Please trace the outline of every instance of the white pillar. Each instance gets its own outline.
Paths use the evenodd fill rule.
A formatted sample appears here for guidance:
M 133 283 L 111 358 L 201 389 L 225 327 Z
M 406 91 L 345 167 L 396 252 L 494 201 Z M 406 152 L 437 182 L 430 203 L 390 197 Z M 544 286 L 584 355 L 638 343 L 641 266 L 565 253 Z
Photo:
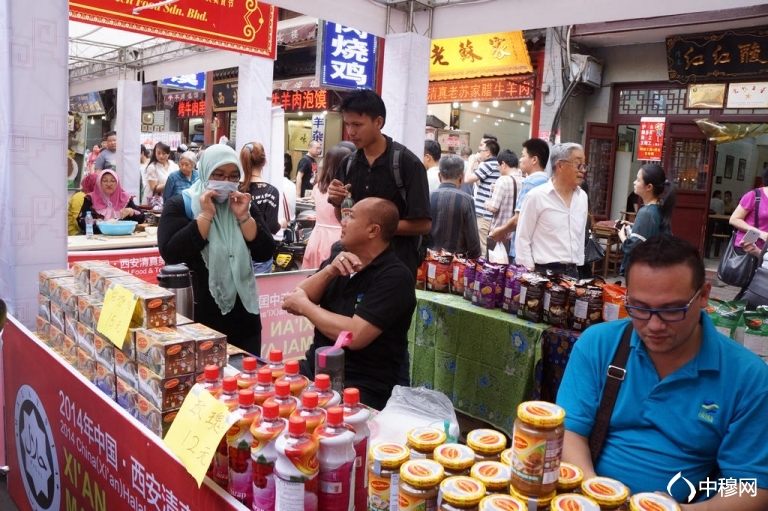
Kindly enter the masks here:
M 117 90 L 116 120 L 117 144 L 117 170 L 122 188 L 135 197 L 134 203 L 139 204 L 140 160 L 140 154 L 138 150 L 141 144 L 141 122 L 142 82 L 134 80 L 119 80 Z
M 423 156 L 427 108 L 427 98 L 429 78 L 430 38 L 414 33 L 387 34 L 384 54 L 382 96 L 387 109 L 387 117 L 383 132 L 406 146 L 419 157 Z
M 262 175 L 263 178 L 277 188 L 280 193 L 280 199 L 282 202 L 284 162 L 285 142 L 285 115 L 282 107 L 272 107 L 271 112 L 271 147 L 270 151 L 267 155 L 267 165 Z M 279 206 L 279 218 L 284 217 L 282 203 Z
M 271 101 L 274 61 L 266 58 L 246 55 L 241 55 L 239 60 L 236 146 L 238 151 L 249 142 L 256 141 L 262 144 L 268 159 L 265 169 L 265 180 L 274 183 L 269 177 L 274 173 L 271 169 L 279 168 L 282 176 L 282 158 L 278 161 L 273 161 L 271 157 L 272 119 L 272 108 Z
M 34 328 L 38 294 L 37 273 L 44 269 L 65 268 L 67 264 L 67 152 L 68 58 L 68 3 L 63 0 L 37 0 L 33 2 L 20 2 L 16 0 L 0 0 L 0 83 L 0 297 L 6 301 L 12 314 L 28 327 Z

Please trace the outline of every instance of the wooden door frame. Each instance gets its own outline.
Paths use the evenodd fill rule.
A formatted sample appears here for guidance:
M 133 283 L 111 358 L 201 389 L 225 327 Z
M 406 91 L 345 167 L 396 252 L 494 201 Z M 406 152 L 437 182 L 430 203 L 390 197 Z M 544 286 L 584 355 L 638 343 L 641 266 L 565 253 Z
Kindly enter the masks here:
M 585 158 L 589 158 L 590 151 L 590 133 L 603 130 L 610 130 L 612 134 L 611 142 L 612 148 L 610 152 L 610 169 L 608 173 L 608 177 L 606 199 L 606 214 L 595 214 L 590 205 L 590 209 L 593 213 L 595 221 L 600 221 L 609 219 L 612 200 L 612 192 L 615 170 L 616 148 L 616 141 L 618 125 L 610 123 L 596 123 L 590 122 L 586 124 L 585 137 L 585 141 L 584 148 Z M 586 159 L 587 166 L 591 166 L 593 163 Z M 598 138 L 597 134 L 591 138 Z M 607 136 L 600 139 L 607 140 Z M 591 168 L 588 172 L 592 172 Z

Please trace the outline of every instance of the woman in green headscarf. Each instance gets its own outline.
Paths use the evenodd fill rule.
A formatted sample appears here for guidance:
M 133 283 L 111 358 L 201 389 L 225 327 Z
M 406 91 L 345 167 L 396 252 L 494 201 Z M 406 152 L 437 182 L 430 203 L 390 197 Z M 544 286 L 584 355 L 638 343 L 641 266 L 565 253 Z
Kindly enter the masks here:
M 261 326 L 258 294 L 252 268 L 252 261 L 261 262 L 271 258 L 275 249 L 275 242 L 258 208 L 250 208 L 250 194 L 238 192 L 238 184 L 243 175 L 238 156 L 232 148 L 222 144 L 217 144 L 207 149 L 198 162 L 200 179 L 180 195 L 172 197 L 164 206 L 158 230 L 159 251 L 166 264 L 184 263 L 192 270 L 195 299 L 195 320 L 227 335 L 229 342 L 253 354 L 261 355 Z

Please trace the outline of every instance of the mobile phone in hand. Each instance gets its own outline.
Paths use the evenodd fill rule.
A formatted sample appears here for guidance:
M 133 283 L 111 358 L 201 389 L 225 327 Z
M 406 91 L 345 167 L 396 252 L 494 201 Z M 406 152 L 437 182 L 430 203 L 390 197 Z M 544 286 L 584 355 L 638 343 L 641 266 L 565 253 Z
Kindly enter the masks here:
M 744 243 L 752 243 L 754 244 L 760 237 L 760 231 L 756 229 L 752 228 L 751 229 L 750 228 L 742 239 L 743 244 Z

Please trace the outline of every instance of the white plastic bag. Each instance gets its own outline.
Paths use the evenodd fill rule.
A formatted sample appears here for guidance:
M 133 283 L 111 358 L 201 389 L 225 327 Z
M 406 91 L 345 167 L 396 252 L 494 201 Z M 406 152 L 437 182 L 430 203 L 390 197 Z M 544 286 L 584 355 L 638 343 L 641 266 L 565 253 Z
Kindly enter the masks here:
M 503 243 L 496 243 L 495 247 L 489 251 L 489 261 L 493 263 L 500 264 L 509 264 L 508 254 Z
M 419 387 L 411 387 L 395 386 L 385 408 L 373 418 L 369 425 L 371 433 L 370 445 L 379 442 L 393 442 L 406 444 L 408 431 L 417 427 L 430 426 L 445 432 L 448 438 L 446 442 L 456 442 L 460 433 L 458 421 L 454 408 L 449 398 L 441 392 Z

